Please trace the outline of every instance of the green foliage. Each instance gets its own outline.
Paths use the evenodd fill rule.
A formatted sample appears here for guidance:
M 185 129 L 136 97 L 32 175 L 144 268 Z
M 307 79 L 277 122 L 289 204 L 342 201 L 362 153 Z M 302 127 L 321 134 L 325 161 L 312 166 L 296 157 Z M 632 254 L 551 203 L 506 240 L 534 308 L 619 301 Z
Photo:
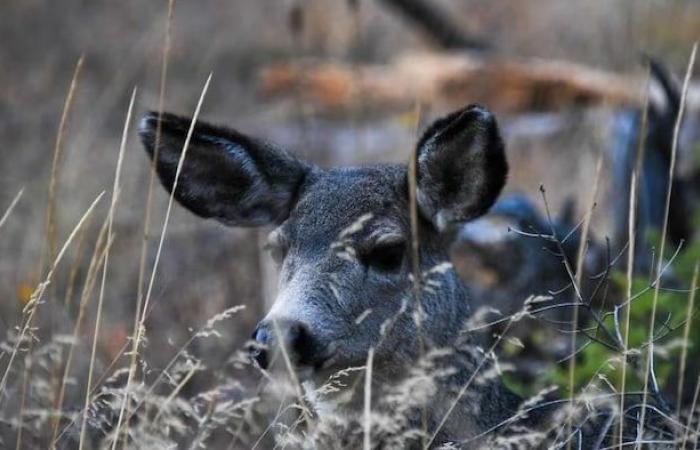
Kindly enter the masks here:
M 662 388 L 667 386 L 678 370 L 678 360 L 682 347 L 683 331 L 688 313 L 689 294 L 685 292 L 674 292 L 661 290 L 658 297 L 654 336 L 664 336 L 655 343 L 654 366 L 656 376 Z M 643 372 L 647 356 L 654 291 L 649 278 L 637 276 L 633 281 L 633 299 L 630 310 L 629 349 L 627 364 L 626 391 L 632 391 L 642 389 Z M 579 390 L 598 378 L 604 377 L 616 387 L 621 386 L 622 370 L 622 354 L 616 350 L 597 342 L 591 342 L 578 354 L 574 379 L 575 388 Z M 665 280 L 673 279 L 675 285 L 686 289 L 690 287 L 693 272 L 696 261 L 700 260 L 700 244 L 696 243 L 682 252 L 668 269 Z M 617 304 L 625 296 L 627 280 L 624 273 L 617 271 L 612 274 L 611 281 L 613 295 Z M 569 381 L 569 369 L 568 362 L 556 367 L 551 374 L 551 381 L 568 389 Z M 700 356 L 700 333 L 691 331 L 688 344 L 688 358 L 696 358 Z M 611 333 L 615 333 L 614 320 L 611 310 L 601 312 L 605 326 Z M 700 325 L 700 315 L 696 314 L 697 305 L 691 315 L 691 330 L 697 330 Z M 606 341 L 605 334 L 598 330 L 592 333 L 597 337 Z M 621 332 L 625 335 L 622 310 L 620 314 Z M 590 323 L 588 327 L 594 327 L 595 323 Z

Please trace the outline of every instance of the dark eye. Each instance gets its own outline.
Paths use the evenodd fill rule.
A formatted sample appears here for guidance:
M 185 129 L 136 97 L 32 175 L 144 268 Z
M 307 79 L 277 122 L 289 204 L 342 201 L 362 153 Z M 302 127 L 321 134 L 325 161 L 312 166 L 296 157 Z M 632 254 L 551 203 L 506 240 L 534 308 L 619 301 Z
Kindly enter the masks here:
M 368 267 L 370 267 L 382 272 L 397 272 L 401 267 L 403 262 L 406 246 L 405 242 L 397 242 L 399 243 L 384 244 L 378 245 L 372 248 L 361 257 L 362 263 Z

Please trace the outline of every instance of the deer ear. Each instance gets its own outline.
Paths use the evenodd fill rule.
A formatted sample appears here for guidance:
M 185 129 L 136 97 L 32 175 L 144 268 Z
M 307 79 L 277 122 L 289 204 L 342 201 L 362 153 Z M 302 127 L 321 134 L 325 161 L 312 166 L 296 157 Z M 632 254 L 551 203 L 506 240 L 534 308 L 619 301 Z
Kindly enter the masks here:
M 418 205 L 421 213 L 441 231 L 452 225 L 467 222 L 485 213 L 494 203 L 505 183 L 508 170 L 503 143 L 493 114 L 483 107 L 476 105 L 471 105 L 436 121 L 427 129 L 417 144 L 417 163 Z
M 253 226 L 281 223 L 287 218 L 305 178 L 312 167 L 301 162 L 288 153 L 272 145 L 249 137 L 230 129 L 216 127 L 198 122 L 194 128 L 174 194 L 175 199 L 190 211 L 204 218 L 214 218 L 228 225 Z M 191 123 L 191 119 L 169 114 L 148 113 L 141 121 L 139 132 L 146 151 L 152 159 L 157 156 L 155 164 L 159 178 L 168 191 L 172 192 L 178 164 Z M 159 131 L 160 137 L 155 139 Z

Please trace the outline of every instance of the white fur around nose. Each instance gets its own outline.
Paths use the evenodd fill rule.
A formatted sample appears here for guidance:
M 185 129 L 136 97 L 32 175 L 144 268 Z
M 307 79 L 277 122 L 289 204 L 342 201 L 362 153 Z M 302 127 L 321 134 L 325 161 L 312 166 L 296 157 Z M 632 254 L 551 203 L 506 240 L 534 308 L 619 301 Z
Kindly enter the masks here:
M 303 321 L 307 318 L 308 314 L 304 306 L 304 298 L 309 289 L 312 278 L 308 270 L 300 270 L 287 282 L 281 282 L 278 290 L 278 294 L 270 310 L 266 316 L 266 320 L 273 321 L 283 321 L 288 320 Z

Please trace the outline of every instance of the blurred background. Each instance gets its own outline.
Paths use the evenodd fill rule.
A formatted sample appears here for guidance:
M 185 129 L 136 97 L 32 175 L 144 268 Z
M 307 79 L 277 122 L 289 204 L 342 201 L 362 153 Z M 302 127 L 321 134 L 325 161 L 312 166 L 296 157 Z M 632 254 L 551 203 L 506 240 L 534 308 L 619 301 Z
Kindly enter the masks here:
M 102 190 L 111 191 L 122 130 L 132 89 L 138 88 L 134 117 L 129 125 L 120 199 L 117 206 L 98 345 L 97 374 L 109 375 L 126 360 L 122 353 L 132 332 L 137 299 L 150 165 L 136 137 L 136 121 L 146 110 L 158 110 L 163 56 L 169 50 L 163 109 L 191 116 L 207 75 L 214 74 L 199 118 L 273 140 L 321 166 L 407 161 L 420 128 L 434 118 L 470 102 L 481 102 L 494 110 L 500 119 L 512 171 L 505 193 L 516 194 L 545 214 L 539 186 L 544 186 L 552 214 L 574 225 L 582 220 L 590 202 L 599 157 L 603 163 L 590 234 L 603 254 L 607 236 L 618 250 L 624 243 L 613 239 L 625 217 L 620 215 L 620 163 L 636 145 L 634 125 L 645 102 L 647 71 L 643 55 L 650 55 L 665 66 L 679 87 L 700 28 L 700 3 L 676 0 L 563 2 L 556 0 L 509 1 L 505 0 L 221 0 L 175 1 L 170 23 L 167 1 L 8 0 L 0 5 L 0 215 L 23 188 L 22 196 L 0 230 L 0 336 L 10 338 L 22 320 L 22 311 L 45 270 L 48 189 L 61 115 L 78 59 L 83 58 L 56 168 L 55 239 L 59 248 L 89 205 Z M 228 228 L 195 217 L 177 205 L 172 213 L 148 314 L 144 374 L 158 373 L 194 332 L 213 316 L 237 304 L 247 308 L 218 326 L 221 338 L 196 340 L 188 350 L 207 366 L 188 383 L 188 393 L 200 392 L 238 367 L 235 359 L 274 295 L 274 269 L 261 246 L 267 230 Z M 37 347 L 52 337 L 72 334 L 93 248 L 109 202 L 103 199 L 93 220 L 69 248 L 37 314 Z M 697 228 L 695 197 L 700 146 L 700 87 L 692 80 L 678 150 L 677 175 L 684 183 L 684 240 L 689 241 Z M 505 275 L 474 266 L 488 264 L 457 248 L 456 265 L 480 290 L 503 285 Z M 166 192 L 156 185 L 146 246 L 146 274 L 150 274 L 167 204 Z M 97 289 L 91 294 L 80 336 L 75 378 L 83 377 L 93 335 Z M 518 293 L 506 292 L 498 307 L 507 310 L 521 304 L 527 291 L 557 289 L 540 284 L 544 275 L 534 274 Z M 669 104 L 663 87 L 651 86 L 651 103 L 660 118 Z M 80 408 L 84 383 L 78 381 L 67 388 L 66 407 Z M 506 208 L 501 210 L 503 229 L 535 226 L 533 221 L 517 224 Z M 23 361 L 18 362 L 7 388 L 20 389 Z M 257 374 L 237 378 L 255 387 Z M 51 366 L 39 368 L 50 382 Z M 40 391 L 27 397 L 39 405 Z M 3 405 L 5 420 L 13 408 Z M 663 175 L 668 162 L 656 166 Z M 535 251 L 546 255 L 540 242 Z M 667 150 L 668 139 L 658 146 Z

